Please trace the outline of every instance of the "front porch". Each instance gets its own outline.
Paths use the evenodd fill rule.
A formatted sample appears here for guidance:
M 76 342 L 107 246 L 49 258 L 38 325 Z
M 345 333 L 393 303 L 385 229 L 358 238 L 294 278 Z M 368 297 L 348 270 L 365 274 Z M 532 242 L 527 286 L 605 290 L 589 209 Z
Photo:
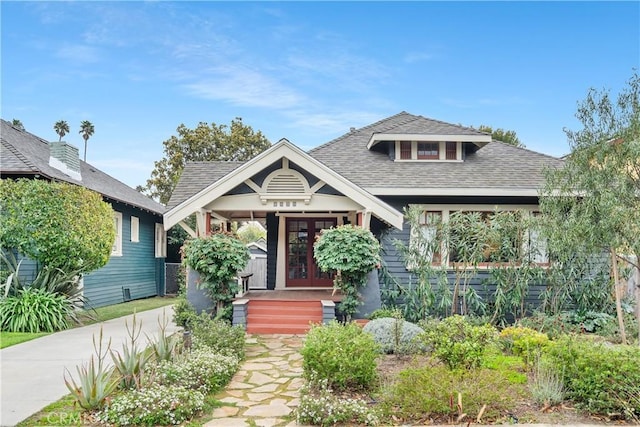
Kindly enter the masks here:
M 243 325 L 248 333 L 257 334 L 305 334 L 311 327 L 312 323 L 327 323 L 336 318 L 335 309 L 337 303 L 339 303 L 342 297 L 338 292 L 334 294 L 332 289 L 319 289 L 317 290 L 252 290 L 233 302 L 233 325 Z

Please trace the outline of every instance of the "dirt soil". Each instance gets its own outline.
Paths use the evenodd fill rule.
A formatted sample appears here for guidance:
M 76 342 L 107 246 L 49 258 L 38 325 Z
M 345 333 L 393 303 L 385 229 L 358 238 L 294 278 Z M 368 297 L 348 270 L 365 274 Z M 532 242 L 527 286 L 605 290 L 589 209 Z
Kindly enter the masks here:
M 522 400 L 509 415 L 505 415 L 504 419 L 494 421 L 482 420 L 482 424 L 544 424 L 565 425 L 569 426 L 581 424 L 629 426 L 638 424 L 625 422 L 624 420 L 599 416 L 591 416 L 576 409 L 569 401 L 558 406 L 542 408 L 532 400 Z M 378 361 L 378 372 L 382 381 L 392 381 L 403 369 L 416 365 L 415 357 L 398 357 L 394 355 L 386 355 Z M 441 424 L 449 424 L 459 426 L 479 425 L 475 419 L 465 418 L 459 422 L 443 417 L 442 418 L 416 421 L 416 425 Z M 397 420 L 404 426 L 411 425 L 405 420 Z

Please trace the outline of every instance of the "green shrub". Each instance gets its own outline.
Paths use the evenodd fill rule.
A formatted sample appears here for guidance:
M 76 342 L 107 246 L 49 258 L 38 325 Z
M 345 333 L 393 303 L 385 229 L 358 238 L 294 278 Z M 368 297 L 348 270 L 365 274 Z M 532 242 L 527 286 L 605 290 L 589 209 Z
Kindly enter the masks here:
M 173 319 L 176 325 L 185 328 L 190 328 L 191 325 L 198 316 L 194 308 L 184 295 L 182 295 L 177 298 L 175 303 L 173 307 L 174 312 Z
M 568 336 L 551 343 L 547 348 L 545 354 L 547 362 L 563 370 L 563 382 L 567 397 L 575 402 L 577 407 L 594 414 L 608 414 L 619 413 L 631 420 L 640 416 L 640 402 L 637 398 L 634 402 L 632 397 L 640 395 L 640 348 L 628 346 L 610 346 L 573 336 Z
M 530 316 L 520 319 L 519 323 L 521 326 L 530 328 L 546 334 L 551 339 L 555 339 L 567 333 L 579 333 L 580 329 L 578 325 L 573 324 L 569 319 L 570 314 L 566 312 L 550 315 L 540 311 L 536 311 Z
M 53 332 L 68 328 L 68 318 L 71 313 L 72 309 L 65 296 L 53 294 L 43 289 L 24 288 L 18 291 L 17 295 L 4 298 L 0 298 L 0 330 L 8 332 L 27 332 L 31 333 L 42 332 Z
M 145 426 L 168 425 L 177 425 L 191 418 L 202 410 L 204 406 L 205 397 L 201 392 L 178 386 L 155 385 L 139 390 L 130 390 L 116 396 L 109 402 L 105 409 L 98 413 L 97 417 L 101 422 L 118 425 L 138 425 Z
M 329 386 L 340 390 L 349 389 L 369 389 L 374 385 L 376 378 L 376 360 L 379 356 L 378 347 L 371 335 L 365 332 L 355 323 L 341 324 L 335 321 L 325 325 L 316 325 L 307 333 L 301 353 L 303 357 L 303 372 L 306 379 L 326 380 Z
M 311 381 L 302 388 L 301 393 L 299 406 L 295 409 L 296 420 L 298 424 L 310 425 L 329 426 L 338 424 L 375 426 L 379 424 L 379 418 L 375 411 L 363 400 L 355 398 L 342 398 L 333 394 L 327 384 L 327 380 L 321 381 Z
M 379 346 L 381 352 L 388 353 L 404 354 L 417 352 L 421 346 L 416 342 L 415 338 L 424 332 L 422 328 L 412 323 L 396 318 L 379 318 L 370 321 L 364 326 L 363 331 L 372 334 L 374 340 Z
M 512 384 L 523 384 L 527 383 L 527 369 L 521 357 L 516 356 L 506 355 L 497 350 L 495 351 L 490 351 L 485 355 L 482 367 L 498 371 Z
M 381 318 L 389 318 L 402 319 L 403 317 L 401 308 L 381 308 L 375 310 L 370 314 L 366 317 L 370 320 L 373 320 Z
M 162 361 L 157 365 L 154 375 L 158 382 L 165 385 L 176 385 L 190 389 L 197 390 L 205 394 L 218 390 L 229 382 L 234 373 L 238 370 L 239 365 L 239 361 L 237 357 L 229 355 L 222 355 L 205 348 L 200 349 L 195 349 L 180 356 L 174 361 Z
M 531 365 L 541 353 L 543 349 L 549 342 L 548 336 L 533 329 L 521 326 L 511 326 L 504 329 L 500 332 L 500 341 L 505 349 L 509 352 L 516 355 L 521 356 L 527 365 Z
M 491 325 L 478 326 L 470 325 L 464 316 L 455 315 L 436 323 L 424 323 L 426 328 L 422 338 L 425 345 L 432 349 L 433 354 L 451 369 L 467 368 L 468 369 L 480 366 L 487 350 L 497 342 L 497 331 Z
M 212 319 L 207 313 L 203 313 L 195 319 L 192 325 L 193 348 L 207 347 L 213 352 L 221 354 L 234 356 L 240 360 L 244 359 L 245 351 L 245 330 L 239 325 L 233 326 L 224 320 Z
M 501 372 L 483 368 L 464 371 L 452 371 L 439 364 L 406 369 L 400 372 L 396 381 L 384 390 L 381 405 L 386 414 L 408 420 L 421 420 L 445 417 L 455 420 L 461 413 L 465 413 L 472 418 L 476 418 L 486 403 L 483 418 L 495 420 L 515 407 L 518 397 L 523 395 L 525 385 L 510 383 Z M 459 393 L 462 407 L 458 409 Z

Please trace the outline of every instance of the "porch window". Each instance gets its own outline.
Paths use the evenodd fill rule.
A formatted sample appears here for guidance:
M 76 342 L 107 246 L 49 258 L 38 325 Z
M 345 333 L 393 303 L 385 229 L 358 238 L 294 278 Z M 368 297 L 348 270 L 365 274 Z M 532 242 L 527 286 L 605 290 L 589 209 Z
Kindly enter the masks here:
M 420 227 L 416 229 L 412 229 L 410 235 L 410 257 L 422 257 L 434 264 L 440 264 L 442 260 L 441 238 L 439 234 L 439 230 L 442 222 L 442 212 L 438 211 L 424 211 L 420 216 Z M 419 259 L 413 259 L 409 262 L 413 267 L 417 266 Z
M 113 215 L 115 234 L 115 238 L 114 243 L 112 247 L 111 256 L 122 256 L 122 217 L 123 219 L 122 213 L 115 211 L 114 210 Z
M 434 160 L 439 159 L 439 142 L 419 142 L 417 145 L 417 158 L 421 160 L 430 159 Z

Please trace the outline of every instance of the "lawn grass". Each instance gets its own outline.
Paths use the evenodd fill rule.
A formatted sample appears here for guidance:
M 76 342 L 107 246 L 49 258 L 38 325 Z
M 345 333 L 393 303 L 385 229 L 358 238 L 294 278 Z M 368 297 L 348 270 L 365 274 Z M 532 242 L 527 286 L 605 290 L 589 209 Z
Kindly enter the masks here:
M 175 297 L 151 297 L 153 298 L 142 299 L 109 306 L 101 307 L 96 309 L 78 313 L 78 317 L 82 322 L 81 326 L 72 322 L 71 328 L 88 325 L 116 318 L 133 314 L 135 312 L 141 312 L 169 305 L 175 303 Z M 0 332 L 0 349 L 35 339 L 49 334 L 45 332 L 39 333 L 7 332 Z
M 41 337 L 50 334 L 47 332 L 34 333 L 20 332 L 6 332 L 0 331 L 0 349 Z
M 83 421 L 83 410 L 78 407 L 75 403 L 75 399 L 70 393 L 59 400 L 47 406 L 40 411 L 21 422 L 16 425 L 16 427 L 49 426 L 81 426 L 86 425 Z

